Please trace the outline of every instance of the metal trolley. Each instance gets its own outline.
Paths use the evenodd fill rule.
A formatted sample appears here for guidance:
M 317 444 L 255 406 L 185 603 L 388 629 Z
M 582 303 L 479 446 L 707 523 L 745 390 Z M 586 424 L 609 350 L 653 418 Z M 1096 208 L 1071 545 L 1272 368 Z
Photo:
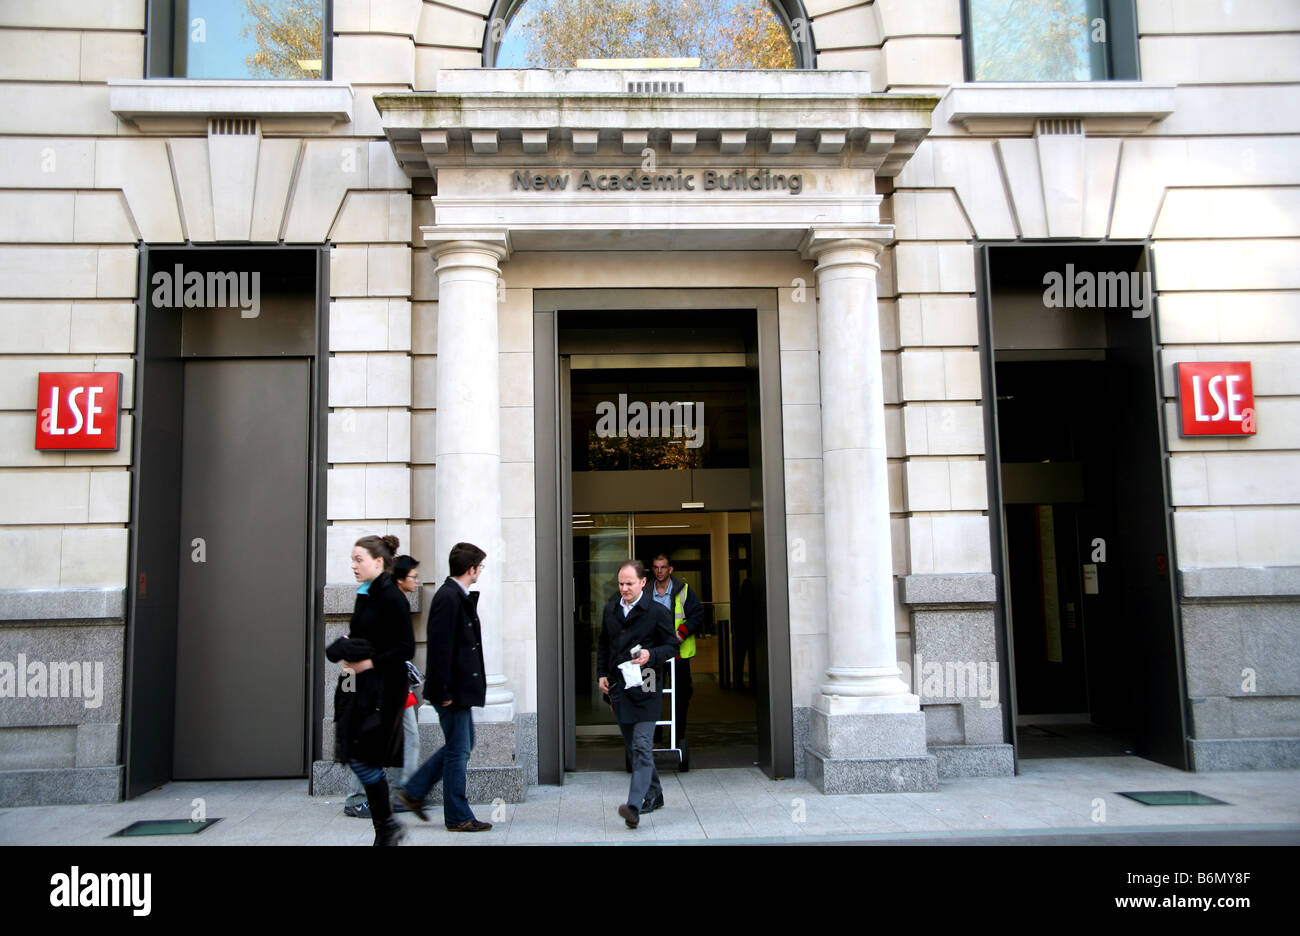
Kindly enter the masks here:
M 652 748 L 652 755 L 660 753 L 676 753 L 678 762 L 678 770 L 682 772 L 690 771 L 689 751 L 679 745 L 676 730 L 676 665 L 677 659 L 675 655 L 669 662 L 670 683 L 661 690 L 669 699 L 669 711 L 667 720 L 656 720 L 656 727 L 667 726 L 669 733 L 669 745 L 663 748 L 657 747 Z M 627 772 L 631 773 L 632 767 L 630 754 L 625 752 L 625 765 Z

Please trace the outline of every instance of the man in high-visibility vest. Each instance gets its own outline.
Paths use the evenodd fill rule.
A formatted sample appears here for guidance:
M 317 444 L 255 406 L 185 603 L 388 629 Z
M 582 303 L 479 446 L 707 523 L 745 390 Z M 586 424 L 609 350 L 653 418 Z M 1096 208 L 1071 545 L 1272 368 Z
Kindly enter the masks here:
M 673 567 L 669 557 L 662 553 L 653 558 L 652 567 L 654 582 L 650 589 L 652 599 L 667 608 L 673 616 L 673 623 L 679 642 L 679 652 L 676 664 L 676 682 L 673 686 L 676 711 L 676 734 L 678 746 L 682 753 L 682 770 L 689 769 L 688 752 L 686 737 L 687 711 L 693 692 L 691 677 L 691 659 L 696 654 L 696 636 L 703 622 L 703 607 L 699 599 L 683 580 L 672 577 Z

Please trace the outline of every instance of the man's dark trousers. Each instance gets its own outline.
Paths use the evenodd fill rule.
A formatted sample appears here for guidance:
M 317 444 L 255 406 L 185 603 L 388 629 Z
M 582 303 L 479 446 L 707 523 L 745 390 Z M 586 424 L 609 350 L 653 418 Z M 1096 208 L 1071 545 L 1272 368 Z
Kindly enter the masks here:
M 632 765 L 632 776 L 629 792 L 628 804 L 639 811 L 647 797 L 652 801 L 662 795 L 662 788 L 653 759 L 653 736 L 656 722 L 646 721 L 632 724 L 620 723 L 619 727 L 625 740 L 625 745 L 631 753 Z
M 467 764 L 474 742 L 472 713 L 470 707 L 438 707 L 437 712 L 445 740 L 445 744 L 408 779 L 404 793 L 410 800 L 423 801 L 432 787 L 441 779 L 444 785 L 443 800 L 445 825 L 459 826 L 475 818 L 467 800 L 466 787 Z

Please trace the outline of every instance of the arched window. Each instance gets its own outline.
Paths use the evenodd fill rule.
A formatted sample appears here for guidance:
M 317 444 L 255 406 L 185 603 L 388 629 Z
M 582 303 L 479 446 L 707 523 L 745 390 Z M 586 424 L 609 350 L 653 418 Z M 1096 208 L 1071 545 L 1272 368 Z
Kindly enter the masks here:
M 602 61 L 654 59 L 684 67 L 751 69 L 812 68 L 815 64 L 809 23 L 800 0 L 496 0 L 484 47 L 485 67 L 522 68 L 598 67 Z

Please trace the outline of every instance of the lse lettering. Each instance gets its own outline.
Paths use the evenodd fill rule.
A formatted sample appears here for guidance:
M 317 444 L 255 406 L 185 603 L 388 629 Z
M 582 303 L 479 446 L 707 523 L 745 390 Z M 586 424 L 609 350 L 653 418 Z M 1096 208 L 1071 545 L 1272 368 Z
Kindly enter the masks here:
M 1177 368 L 1182 436 L 1224 435 L 1229 436 L 1255 435 L 1256 431 L 1256 415 L 1250 362 L 1179 362 Z
M 102 429 L 95 425 L 94 417 L 103 413 L 103 408 L 96 403 L 97 397 L 102 393 L 104 388 L 78 386 L 71 389 L 66 396 L 66 410 L 74 421 L 70 428 L 66 429 L 57 425 L 61 411 L 59 403 L 60 387 L 51 388 L 50 407 L 42 412 L 44 416 L 43 429 L 51 435 L 75 435 L 83 430 L 83 413 L 79 404 L 79 399 L 83 394 L 87 397 L 84 424 L 86 435 L 102 435 Z
M 1220 374 L 1209 378 L 1207 385 L 1208 392 L 1217 407 L 1213 414 L 1208 413 L 1205 408 L 1202 387 L 1202 376 L 1192 376 L 1195 418 L 1198 422 L 1219 421 L 1224 418 L 1225 401 L 1221 389 L 1225 383 L 1227 387 L 1227 419 L 1241 422 L 1243 415 L 1236 405 L 1245 399 L 1242 394 L 1235 391 L 1235 385 L 1243 381 L 1242 375 L 1226 375 Z

